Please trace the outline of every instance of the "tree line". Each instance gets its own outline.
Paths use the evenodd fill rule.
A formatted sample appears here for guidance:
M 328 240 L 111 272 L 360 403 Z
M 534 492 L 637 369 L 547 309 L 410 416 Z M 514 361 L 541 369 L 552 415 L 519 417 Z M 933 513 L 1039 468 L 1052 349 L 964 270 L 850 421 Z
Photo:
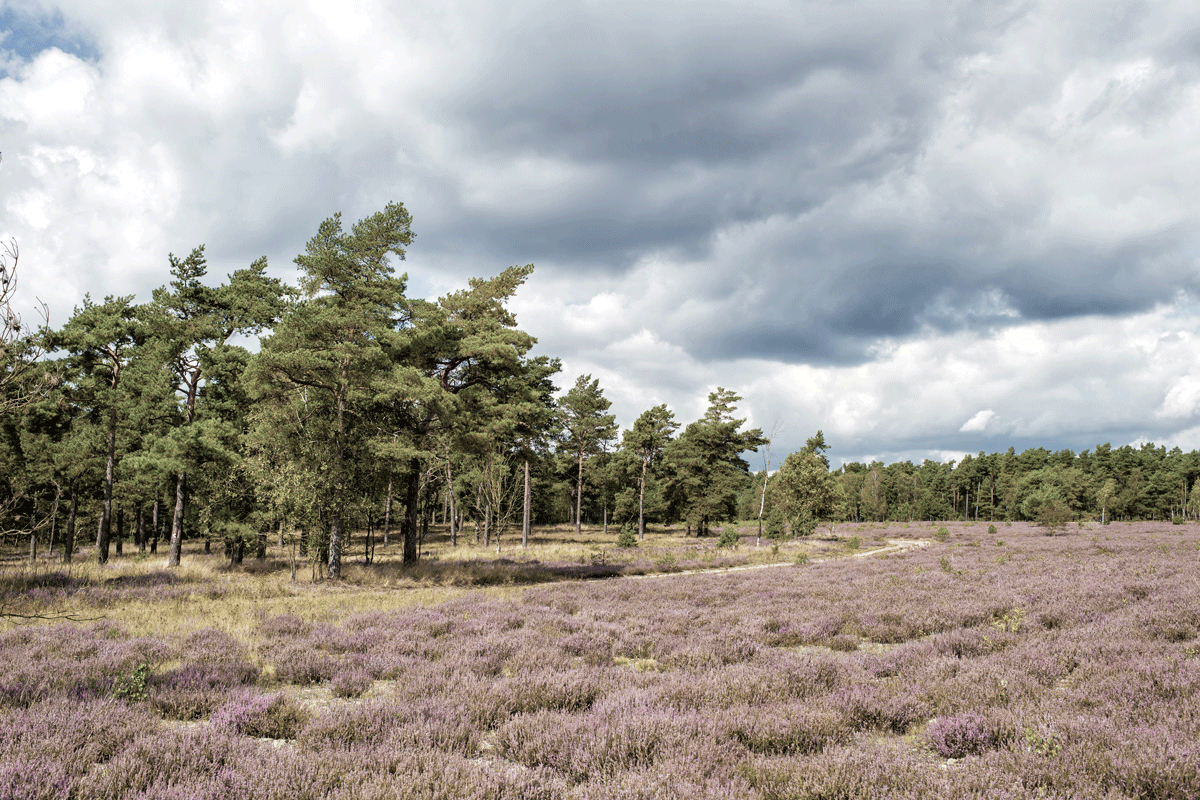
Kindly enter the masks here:
M 635 521 L 643 537 L 647 520 L 683 520 L 696 535 L 735 514 L 738 495 L 752 480 L 742 454 L 766 441 L 734 416 L 738 396 L 721 388 L 711 395 L 708 413 L 682 431 L 667 406 L 651 408 L 621 437 L 598 381 L 583 375 L 559 397 L 560 360 L 530 353 L 537 340 L 520 329 L 506 303 L 531 274 L 533 265 L 515 266 L 433 301 L 408 296 L 406 276 L 394 270 L 414 238 L 405 206 L 395 202 L 345 229 L 339 214 L 324 221 L 298 257 L 299 279 L 294 286 L 268 276 L 265 258 L 211 286 L 203 245 L 182 258 L 168 255 L 169 280 L 144 304 L 129 296 L 86 297 L 61 328 L 31 331 L 9 313 L 0 347 L 0 514 L 6 536 L 28 536 L 31 559 L 40 545 L 61 549 L 66 562 L 92 537 L 101 564 L 128 546 L 157 553 L 162 540 L 171 566 L 180 564 L 183 540 L 199 537 L 237 561 L 278 539 L 338 578 L 351 530 L 368 532 L 362 558 L 370 562 L 376 544 L 398 536 L 405 564 L 417 561 L 430 523 L 446 524 L 455 545 L 467 527 L 486 546 L 518 526 L 524 545 L 534 523 Z M 0 271 L 15 276 L 15 249 Z
M 399 538 L 405 564 L 418 561 L 430 524 L 446 525 L 453 545 L 466 535 L 488 547 L 515 530 L 527 545 L 532 524 L 622 525 L 644 540 L 647 523 L 679 524 L 694 536 L 730 520 L 756 520 L 769 536 L 809 534 L 823 520 L 1116 518 L 1193 518 L 1200 510 L 1200 455 L 1146 445 L 1075 453 L 1037 449 L 938 462 L 852 463 L 831 471 L 821 431 L 773 470 L 768 439 L 737 416 L 738 395 L 718 387 L 703 417 L 682 427 L 666 404 L 647 409 L 628 430 L 620 431 L 597 379 L 584 374 L 559 395 L 560 360 L 531 353 L 537 339 L 520 329 L 507 303 L 534 269 L 517 265 L 433 301 L 407 296 L 407 277 L 394 271 L 414 239 L 409 212 L 396 202 L 345 229 L 339 214 L 324 221 L 295 260 L 300 278 L 294 286 L 268 276 L 265 258 L 211 286 L 203 246 L 166 260 L 170 279 L 142 304 L 132 296 L 85 297 L 62 328 L 30 330 L 8 307 L 16 285 L 16 244 L 0 253 L 0 520 L 6 537 L 27 537 L 32 559 L 40 546 L 58 548 L 69 562 L 82 542 L 94 543 L 100 563 L 127 545 L 155 553 L 163 541 L 169 565 L 179 565 L 185 538 L 201 539 L 239 563 L 248 550 L 264 558 L 269 541 L 339 577 L 351 531 L 366 531 L 362 560 L 371 562 L 375 545 Z M 752 472 L 745 455 L 762 449 L 762 469 Z

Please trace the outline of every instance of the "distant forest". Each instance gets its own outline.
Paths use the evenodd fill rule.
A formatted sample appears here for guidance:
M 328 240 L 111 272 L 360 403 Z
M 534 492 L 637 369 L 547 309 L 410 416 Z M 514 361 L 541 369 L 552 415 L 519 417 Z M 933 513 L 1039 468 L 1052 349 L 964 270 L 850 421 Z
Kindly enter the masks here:
M 831 472 L 820 431 L 780 463 L 769 462 L 769 440 L 737 416 L 738 395 L 721 388 L 711 394 L 706 415 L 683 426 L 664 404 L 646 410 L 628 430 L 620 431 L 597 380 L 582 375 L 560 396 L 558 359 L 529 355 L 537 340 L 521 330 L 506 303 L 533 271 L 532 265 L 512 267 L 436 300 L 412 299 L 393 267 L 413 238 L 408 210 L 394 202 L 345 230 L 338 215 L 324 221 L 296 261 L 301 276 L 294 287 L 268 276 L 263 258 L 212 287 L 202 245 L 183 258 L 168 256 L 166 282 L 145 304 L 131 296 L 85 297 L 62 328 L 34 330 L 11 312 L 19 255 L 13 242 L 0 257 L 0 523 L 7 541 L 59 550 L 68 562 L 80 543 L 94 544 L 101 564 L 128 546 L 157 553 L 161 539 L 170 565 L 179 564 L 183 540 L 198 537 L 238 562 L 249 551 L 262 558 L 269 543 L 293 546 L 338 578 L 349 530 L 403 542 L 403 561 L 416 562 L 430 524 L 448 526 L 451 541 L 528 537 L 531 524 L 609 524 L 644 537 L 647 523 L 679 525 L 698 536 L 729 520 L 757 521 L 771 537 L 806 535 L 822 522 L 841 520 L 1031 520 L 1195 518 L 1200 509 L 1193 487 L 1200 472 L 1200 455 L 1146 445 L 1079 453 L 1038 449 L 963 458 L 959 463 L 849 464 Z M 257 335 L 258 352 L 238 344 Z

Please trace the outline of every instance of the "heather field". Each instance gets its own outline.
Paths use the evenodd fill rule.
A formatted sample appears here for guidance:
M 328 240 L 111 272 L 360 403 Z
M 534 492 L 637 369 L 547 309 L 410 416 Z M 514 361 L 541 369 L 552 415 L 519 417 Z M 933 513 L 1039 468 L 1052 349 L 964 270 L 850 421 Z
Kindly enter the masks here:
M 536 561 L 485 562 L 481 552 L 462 566 L 408 576 L 388 565 L 354 568 L 345 582 L 293 582 L 282 561 L 228 571 L 194 553 L 177 573 L 134 558 L 66 573 L 8 570 L 0 594 L 7 613 L 74 614 L 74 621 L 6 619 L 0 639 L 0 798 L 967 798 L 1186 798 L 1200 795 L 1200 526 L 1145 522 L 1069 529 L 1057 536 L 1024 524 L 838 525 L 840 540 L 793 546 L 694 552 L 697 568 L 788 559 L 778 566 L 714 574 L 683 574 L 684 552 L 607 554 L 586 543 L 562 544 Z M 622 559 L 654 577 L 577 580 L 565 567 L 609 567 Z M 889 540 L 928 541 L 928 546 L 852 558 Z

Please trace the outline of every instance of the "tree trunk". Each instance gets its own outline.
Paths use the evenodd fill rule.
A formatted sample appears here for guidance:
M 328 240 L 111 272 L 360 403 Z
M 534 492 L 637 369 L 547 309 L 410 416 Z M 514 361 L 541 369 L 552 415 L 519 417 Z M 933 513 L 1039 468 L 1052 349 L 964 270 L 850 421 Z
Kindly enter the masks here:
M 341 500 L 337 499 L 331 513 L 330 530 L 328 552 L 328 574 L 330 579 L 335 580 L 340 579 L 341 549 L 342 545 L 343 525 Z
M 75 532 L 77 508 L 78 490 L 78 478 L 71 484 L 71 494 L 68 515 L 67 525 L 64 537 L 64 552 L 63 563 L 67 564 L 71 563 L 75 546 Z
M 117 513 L 116 555 L 123 555 L 124 527 L 124 508 L 119 508 Z
M 407 490 L 407 503 L 402 535 L 404 535 L 402 564 L 415 564 L 418 559 L 417 522 L 420 473 L 420 460 L 413 458 L 410 463 L 410 475 Z
M 147 541 L 145 526 L 145 506 L 139 503 L 138 510 L 136 536 L 139 553 L 145 553 Z
M 97 540 L 98 556 L 98 563 L 103 564 L 109 560 L 111 518 L 113 489 L 115 466 L 115 449 L 116 417 L 114 409 L 110 414 L 107 442 L 104 499 Z
M 581 536 L 581 506 L 583 473 L 583 453 L 580 449 L 578 457 L 578 471 L 575 514 L 576 518 L 576 531 L 577 537 Z
M 457 546 L 457 536 L 458 532 L 456 524 L 455 501 L 453 481 L 449 457 L 447 457 L 446 465 L 447 485 L 447 501 L 449 509 L 449 530 L 452 548 Z
M 529 460 L 525 458 L 524 465 L 523 519 L 522 524 L 522 547 L 527 548 L 531 524 L 531 500 L 530 467 Z
M 382 535 L 383 545 L 386 547 L 389 543 L 390 521 L 391 516 L 393 493 L 393 476 L 389 471 L 389 479 L 385 504 L 384 517 Z
M 183 520 L 185 505 L 186 475 L 183 471 L 176 474 L 175 504 L 171 532 L 170 549 L 168 561 L 168 566 L 172 567 L 180 564 L 183 527 Z
M 644 498 L 646 475 L 648 459 L 643 457 L 639 489 L 639 541 L 644 540 L 645 525 L 644 516 Z
M 489 499 L 485 505 L 484 517 L 483 521 L 484 529 L 484 545 L 486 548 L 490 543 L 490 537 L 491 507 L 491 503 Z
M 57 522 L 60 500 L 63 492 L 61 484 L 55 482 L 56 492 L 51 515 L 51 523 L 48 547 L 48 553 L 52 552 L 56 542 Z M 36 551 L 31 557 L 31 559 L 36 556 Z

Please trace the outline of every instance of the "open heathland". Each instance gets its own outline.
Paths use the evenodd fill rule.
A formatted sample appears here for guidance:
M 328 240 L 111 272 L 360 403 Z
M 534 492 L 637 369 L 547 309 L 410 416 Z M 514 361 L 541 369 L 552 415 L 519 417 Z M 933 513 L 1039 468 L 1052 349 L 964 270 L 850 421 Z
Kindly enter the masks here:
M 0 640 L 0 797 L 391 798 L 792 798 L 979 797 L 1180 798 L 1200 796 L 1200 526 L 1140 522 L 1049 530 L 1018 523 L 841 524 L 820 557 L 768 567 L 721 573 L 670 574 L 650 580 L 483 581 L 413 580 L 380 564 L 340 582 L 293 582 L 282 563 L 255 572 L 217 569 L 198 555 L 183 571 L 164 572 L 151 560 L 66 572 L 8 573 L 1 600 L 9 613 L 74 614 L 76 621 L 7 619 Z M 889 541 L 928 542 L 927 546 L 851 558 Z M 487 569 L 522 569 L 517 559 Z

